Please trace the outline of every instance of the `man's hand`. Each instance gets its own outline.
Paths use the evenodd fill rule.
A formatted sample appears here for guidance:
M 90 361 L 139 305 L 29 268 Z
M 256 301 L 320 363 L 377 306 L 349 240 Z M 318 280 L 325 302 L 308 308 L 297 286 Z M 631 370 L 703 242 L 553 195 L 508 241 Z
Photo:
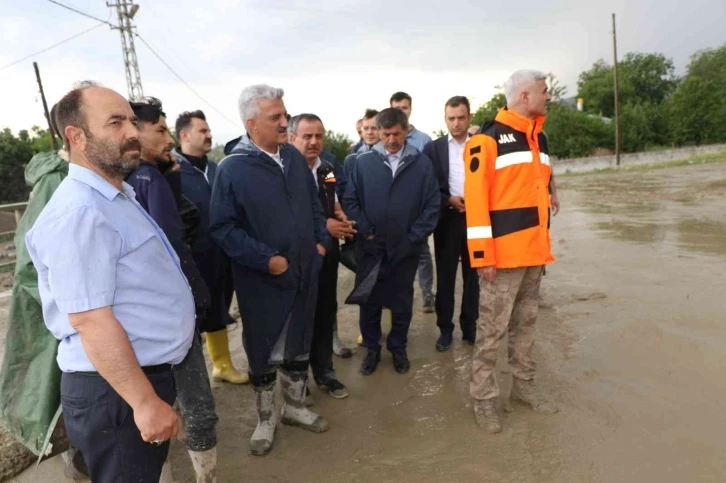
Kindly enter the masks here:
M 271 257 L 268 264 L 269 269 L 269 273 L 273 275 L 279 275 L 285 273 L 288 269 L 288 261 L 282 256 L 277 255 Z
M 556 192 L 553 192 L 551 196 L 551 200 L 552 212 L 553 216 L 555 216 L 559 213 L 560 209 L 560 202 L 558 196 Z
M 497 271 L 496 266 L 489 266 L 485 267 L 477 268 L 477 272 L 479 277 L 491 283 L 495 282 L 496 276 Z
M 342 206 L 340 202 L 335 202 L 334 207 L 334 214 L 337 219 L 343 222 L 345 222 L 349 221 L 346 214 L 345 213 L 342 208 Z
M 459 196 L 451 196 L 449 199 L 449 204 L 455 209 L 461 213 L 465 212 L 465 207 L 463 198 Z
M 318 243 L 316 246 L 319 254 L 324 257 L 326 254 L 326 250 L 324 246 L 322 244 Z
M 137 407 L 133 408 L 134 420 L 141 433 L 142 439 L 146 442 L 151 442 L 156 440 L 163 441 L 167 441 L 178 434 L 179 427 L 177 415 L 170 405 L 169 405 L 157 396 L 154 396 Z
M 366 240 L 371 240 L 375 238 L 375 235 L 374 234 L 370 234 L 365 237 Z
M 333 218 L 328 218 L 326 223 L 326 227 L 330 234 L 334 237 L 338 239 L 346 238 L 351 239 L 357 231 L 353 227 L 354 222 L 350 221 L 339 221 Z

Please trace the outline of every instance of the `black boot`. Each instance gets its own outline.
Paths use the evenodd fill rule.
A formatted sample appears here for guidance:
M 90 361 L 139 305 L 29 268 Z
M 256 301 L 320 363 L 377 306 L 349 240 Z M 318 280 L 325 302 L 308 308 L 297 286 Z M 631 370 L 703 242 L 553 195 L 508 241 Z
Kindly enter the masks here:
M 360 372 L 364 375 L 370 375 L 375 371 L 380 360 L 381 350 L 369 349 L 361 365 Z

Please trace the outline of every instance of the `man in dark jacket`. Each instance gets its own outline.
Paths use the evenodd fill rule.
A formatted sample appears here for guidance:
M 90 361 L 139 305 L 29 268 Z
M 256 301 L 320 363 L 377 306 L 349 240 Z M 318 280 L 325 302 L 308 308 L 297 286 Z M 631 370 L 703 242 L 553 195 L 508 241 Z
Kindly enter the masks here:
M 471 266 L 467 244 L 466 213 L 463 195 L 465 169 L 463 153 L 466 142 L 469 138 L 467 129 L 471 120 L 470 105 L 468 99 L 462 96 L 456 96 L 449 99 L 445 105 L 445 120 L 449 134 L 427 144 L 422 151 L 432 160 L 439 181 L 441 200 L 441 215 L 434 236 L 434 243 L 436 259 L 436 277 L 437 283 L 436 300 L 437 325 L 440 330 L 440 336 L 436 344 L 436 349 L 441 352 L 451 349 L 454 327 L 453 320 L 455 305 L 455 295 L 456 277 L 460 258 L 463 287 L 460 316 L 460 323 L 463 340 L 473 345 L 476 338 L 476 324 L 479 312 L 479 289 L 478 276 Z
M 137 200 L 164 232 L 179 258 L 184 273 L 192 290 L 197 310 L 197 330 L 203 324 L 209 305 L 209 292 L 192 256 L 191 249 L 182 236 L 182 224 L 174 191 L 161 170 L 178 169 L 171 157 L 173 141 L 167 127 L 165 115 L 160 101 L 154 98 L 148 98 L 142 101 L 130 103 L 138 122 L 139 138 L 141 145 L 141 159 L 139 167 L 130 174 L 126 181 L 135 189 Z M 197 476 L 197 481 L 214 481 L 216 473 L 216 428 L 217 417 L 199 334 L 195 334 L 192 345 L 186 358 L 173 368 L 179 405 L 186 427 L 186 445 Z
M 276 422 L 274 390 L 278 366 L 284 394 L 284 414 L 281 422 L 315 432 L 328 430 L 328 421 L 308 410 L 304 403 L 317 293 L 318 274 L 330 242 L 314 179 L 302 154 L 287 142 L 287 113 L 282 99 L 284 91 L 265 85 L 255 85 L 243 89 L 239 99 L 240 115 L 247 132 L 219 165 L 210 205 L 210 234 L 232 260 L 234 281 L 243 327 L 243 342 L 248 356 L 250 377 L 255 390 L 258 424 L 250 443 L 252 455 L 268 454 L 272 447 Z
M 335 166 L 321 158 L 325 133 L 325 129 L 320 118 L 313 114 L 302 114 L 292 117 L 289 125 L 290 141 L 304 156 L 312 172 L 317 186 L 318 196 L 326 218 L 326 227 L 333 240 L 330 248 L 327 252 L 318 278 L 318 291 L 313 338 L 310 355 L 310 361 L 315 381 L 319 387 L 335 398 L 344 398 L 348 396 L 345 386 L 338 381 L 334 370 L 332 357 L 333 351 L 333 335 L 337 317 L 337 291 L 338 269 L 340 256 L 339 239 L 352 238 L 355 232 L 352 222 L 348 220 L 341 208 L 336 193 L 336 171 Z
M 181 114 L 176 121 L 175 128 L 181 147 L 173 152 L 179 162 L 181 178 L 181 193 L 196 206 L 199 212 L 199 221 L 194 239 L 191 243 L 192 255 L 209 290 L 211 304 L 206 318 L 199 326 L 199 332 L 206 332 L 206 345 L 213 367 L 212 378 L 236 384 L 244 384 L 249 382 L 248 375 L 239 373 L 233 365 L 229 348 L 227 325 L 234 323 L 229 313 L 233 290 L 230 260 L 209 235 L 209 211 L 212 189 L 218 165 L 206 157 L 212 146 L 212 135 L 204 113 L 199 110 Z
M 352 295 L 360 305 L 360 325 L 364 346 L 369 350 L 360 369 L 365 376 L 374 372 L 380 359 L 381 317 L 383 306 L 388 307 L 392 313 L 392 328 L 387 339 L 387 349 L 392 352 L 396 372 L 405 373 L 411 368 L 406 351 L 408 329 L 412 315 L 413 285 L 422 245 L 434 230 L 438 219 L 440 202 L 438 184 L 431 161 L 406 141 L 408 123 L 406 115 L 398 109 L 388 108 L 378 113 L 377 120 L 381 141 L 370 151 L 360 155 L 351 170 L 342 204 L 349 217 L 357 222 L 357 255 L 356 288 Z M 366 286 L 372 280 L 376 281 L 369 291 Z

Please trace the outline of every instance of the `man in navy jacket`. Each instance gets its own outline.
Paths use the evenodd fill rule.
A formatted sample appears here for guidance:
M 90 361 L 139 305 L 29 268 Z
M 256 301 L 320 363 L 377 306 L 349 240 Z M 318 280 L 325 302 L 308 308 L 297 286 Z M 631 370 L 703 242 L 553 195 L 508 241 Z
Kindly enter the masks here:
M 199 332 L 206 332 L 206 344 L 213 366 L 212 378 L 235 384 L 243 384 L 249 382 L 248 375 L 239 373 L 233 365 L 229 348 L 227 326 L 234 321 L 229 314 L 233 291 L 230 260 L 223 251 L 212 239 L 209 233 L 209 211 L 212 189 L 217 169 L 217 164 L 208 159 L 206 155 L 211 149 L 212 135 L 204 113 L 199 110 L 182 113 L 176 121 L 175 128 L 181 147 L 173 152 L 179 161 L 180 173 L 180 187 L 182 194 L 198 208 L 199 220 L 195 237 L 190 243 L 194 259 L 209 290 L 211 304 L 204 323 L 199 324 Z
M 356 301 L 360 306 L 360 327 L 364 345 L 368 350 L 360 370 L 365 376 L 374 372 L 380 359 L 381 315 L 384 306 L 392 311 L 392 327 L 387 340 L 387 349 L 392 352 L 396 372 L 406 373 L 410 368 L 406 350 L 408 330 L 412 316 L 413 286 L 422 246 L 436 227 L 440 203 L 439 186 L 430 160 L 406 141 L 408 123 L 406 115 L 398 109 L 388 108 L 378 113 L 377 120 L 381 141 L 369 151 L 361 154 L 351 168 L 342 204 L 349 218 L 357 222 L 357 257 L 356 288 L 353 293 L 360 296 Z M 375 282 L 369 291 L 365 287 L 373 277 Z
M 279 366 L 285 404 L 282 422 L 315 432 L 327 431 L 328 421 L 308 410 L 304 403 L 317 293 L 318 274 L 331 241 L 313 177 L 305 159 L 297 149 L 287 144 L 287 113 L 282 99 L 283 91 L 266 85 L 255 85 L 243 89 L 239 101 L 240 114 L 247 132 L 218 167 L 210 208 L 210 234 L 232 260 L 234 283 L 244 330 L 243 341 L 248 356 L 250 377 L 255 390 L 258 425 L 250 441 L 252 455 L 263 455 L 271 451 L 276 423 L 274 388 Z

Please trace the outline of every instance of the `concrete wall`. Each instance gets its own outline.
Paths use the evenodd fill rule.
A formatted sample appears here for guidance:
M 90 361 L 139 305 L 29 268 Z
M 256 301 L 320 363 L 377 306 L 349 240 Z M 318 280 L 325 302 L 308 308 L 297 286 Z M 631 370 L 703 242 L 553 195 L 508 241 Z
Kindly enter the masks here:
M 726 151 L 726 144 L 716 144 L 714 145 L 697 146 L 666 150 L 625 154 L 621 155 L 621 167 L 671 161 L 676 161 L 685 159 L 699 155 L 720 153 Z M 615 168 L 615 155 L 608 155 L 606 156 L 597 156 L 581 158 L 561 159 L 552 160 L 553 170 L 555 174 L 586 172 L 609 168 Z

